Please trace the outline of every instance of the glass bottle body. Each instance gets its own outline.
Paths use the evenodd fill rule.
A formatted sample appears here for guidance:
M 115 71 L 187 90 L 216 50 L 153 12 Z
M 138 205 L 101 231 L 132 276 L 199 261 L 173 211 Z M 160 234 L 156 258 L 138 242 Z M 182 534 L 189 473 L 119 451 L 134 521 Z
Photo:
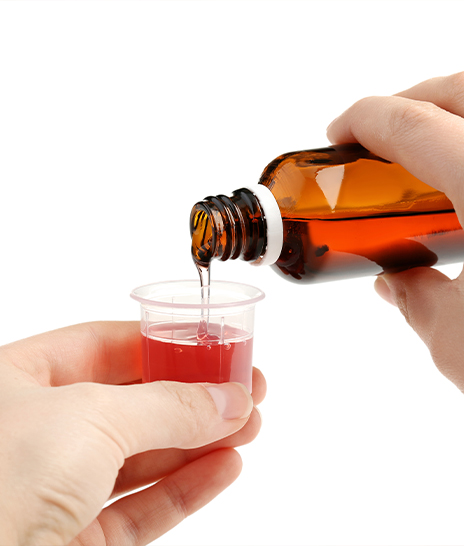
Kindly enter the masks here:
M 277 158 L 266 167 L 258 183 L 269 189 L 278 205 L 283 229 L 283 242 L 278 260 L 271 266 L 283 277 L 299 283 L 323 282 L 403 270 L 414 267 L 440 265 L 464 260 L 464 234 L 451 203 L 445 195 L 420 181 L 399 165 L 379 158 L 356 143 L 313 150 L 288 153 Z M 259 215 L 261 222 L 266 222 L 266 214 Z

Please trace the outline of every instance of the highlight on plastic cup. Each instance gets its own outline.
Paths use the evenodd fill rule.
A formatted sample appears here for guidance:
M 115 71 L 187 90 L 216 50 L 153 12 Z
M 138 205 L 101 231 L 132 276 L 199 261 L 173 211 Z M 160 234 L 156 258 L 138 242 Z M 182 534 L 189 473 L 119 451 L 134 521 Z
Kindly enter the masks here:
M 255 304 L 266 296 L 260 289 L 245 284 L 223 281 L 213 281 L 210 285 L 210 296 L 208 302 L 202 300 L 200 284 L 198 280 L 160 282 L 139 287 L 132 291 L 131 296 L 141 304 L 141 329 L 143 370 L 142 381 L 147 382 L 159 380 L 220 383 L 229 381 L 243 383 L 251 392 L 254 319 Z

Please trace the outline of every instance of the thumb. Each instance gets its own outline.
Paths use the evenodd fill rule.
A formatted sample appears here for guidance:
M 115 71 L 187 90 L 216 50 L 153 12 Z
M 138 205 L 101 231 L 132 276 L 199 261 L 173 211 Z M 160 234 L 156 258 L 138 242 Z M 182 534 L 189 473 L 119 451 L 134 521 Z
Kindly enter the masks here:
M 437 270 L 425 267 L 420 267 L 398 273 L 381 275 L 376 279 L 375 288 L 379 295 L 392 304 L 397 306 L 409 324 L 426 344 L 437 367 L 445 376 L 457 385 L 460 390 L 464 392 L 464 284 L 464 276 L 463 272 L 457 279 L 452 280 Z
M 239 383 L 206 384 L 193 384 L 163 381 L 150 383 L 124 386 L 94 385 L 90 390 L 91 400 L 89 406 L 96 404 L 100 407 L 96 417 L 104 420 L 104 429 L 121 448 L 126 458 L 142 451 L 166 448 L 194 448 L 214 442 L 239 430 L 246 424 L 253 408 L 253 400 L 246 387 Z M 102 423 L 97 423 L 100 429 Z

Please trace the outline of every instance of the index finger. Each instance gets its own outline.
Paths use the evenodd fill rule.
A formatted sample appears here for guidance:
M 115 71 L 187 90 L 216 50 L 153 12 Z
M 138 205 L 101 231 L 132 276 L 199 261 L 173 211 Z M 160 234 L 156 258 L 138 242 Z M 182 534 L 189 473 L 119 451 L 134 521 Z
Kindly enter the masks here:
M 82 382 L 92 382 L 112 384 L 121 384 L 135 382 L 142 378 L 142 357 L 140 323 L 136 321 L 101 321 L 75 325 L 40 334 L 0 347 L 4 362 L 10 362 L 33 377 L 43 386 L 56 386 Z
M 399 163 L 412 174 L 427 184 L 445 193 L 452 201 L 462 224 L 464 220 L 464 157 L 462 151 L 464 147 L 464 119 L 458 115 L 449 112 L 430 102 L 397 96 L 391 97 L 370 97 L 357 102 L 332 123 L 328 128 L 327 135 L 332 143 L 352 142 L 357 141 L 372 152 L 388 160 Z

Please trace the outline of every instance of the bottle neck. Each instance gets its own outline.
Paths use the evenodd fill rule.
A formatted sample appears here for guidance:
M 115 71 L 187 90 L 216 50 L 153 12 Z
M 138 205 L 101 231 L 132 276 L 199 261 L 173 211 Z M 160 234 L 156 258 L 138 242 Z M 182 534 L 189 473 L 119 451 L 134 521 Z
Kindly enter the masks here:
M 233 192 L 232 196 L 221 195 L 208 197 L 194 206 L 191 213 L 190 224 L 192 239 L 192 255 L 195 262 L 205 268 L 214 258 L 224 261 L 240 257 L 246 261 L 254 262 L 264 254 L 267 244 L 267 236 L 266 223 L 263 211 L 257 198 L 250 190 L 243 188 Z
M 283 241 L 283 228 L 280 210 L 276 201 L 270 190 L 265 185 L 259 185 L 237 190 L 229 197 L 222 195 L 208 197 L 194 205 L 190 219 L 190 228 L 192 239 L 192 256 L 197 265 L 206 268 L 213 259 L 227 260 L 241 258 L 256 265 L 269 265 L 276 262 L 281 253 Z

